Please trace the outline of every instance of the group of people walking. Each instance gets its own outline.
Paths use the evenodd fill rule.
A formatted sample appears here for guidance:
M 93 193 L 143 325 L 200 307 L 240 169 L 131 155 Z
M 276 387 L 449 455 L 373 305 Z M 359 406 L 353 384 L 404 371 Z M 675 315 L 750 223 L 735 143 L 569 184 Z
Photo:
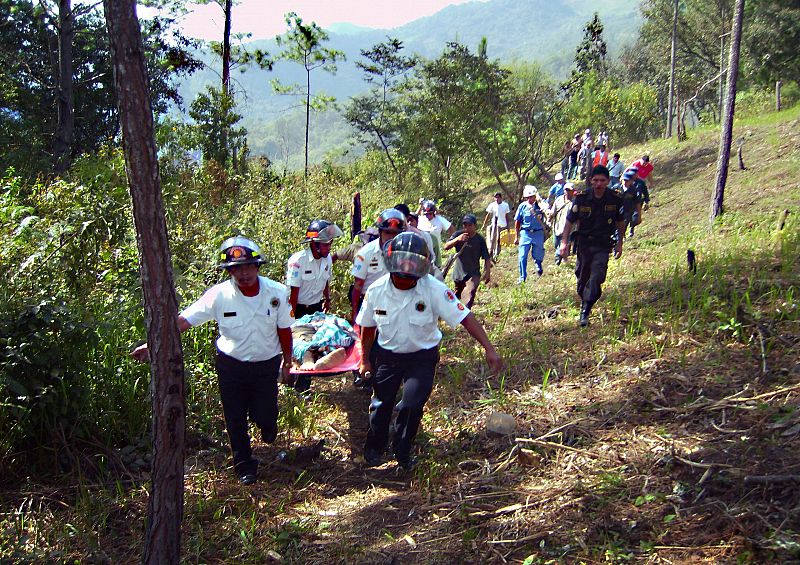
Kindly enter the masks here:
M 278 435 L 278 383 L 292 384 L 292 324 L 303 315 L 331 311 L 330 283 L 334 261 L 351 260 L 353 281 L 349 291 L 350 319 L 355 323 L 361 344 L 360 377 L 373 390 L 368 412 L 369 427 L 363 453 L 366 466 L 380 465 L 391 441 L 393 455 L 401 469 L 414 468 L 413 446 L 425 405 L 432 391 L 441 342 L 440 319 L 453 327 L 460 325 L 484 348 L 487 365 L 495 375 L 504 365 L 481 325 L 470 310 L 481 282 L 489 283 L 493 264 L 501 251 L 501 233 L 514 227 L 514 244 L 518 246 L 519 284 L 528 279 L 528 256 L 534 260 L 536 276 L 542 276 L 546 231 L 552 231 L 557 264 L 569 256 L 572 245 L 576 247 L 577 291 L 581 299 L 580 325 L 586 327 L 592 307 L 600 297 L 611 250 L 620 257 L 626 230 L 641 222 L 641 205 L 650 200 L 644 180 L 653 169 L 646 155 L 621 173 L 621 192 L 609 189 L 619 156 L 615 156 L 610 170 L 604 163 L 593 166 L 587 177 L 589 188 L 581 193 L 560 172 L 545 199 L 534 186 L 526 185 L 514 215 L 499 191 L 487 207 L 482 227 L 488 228 L 488 243 L 479 232 L 475 214 L 463 215 L 460 230 L 440 214 L 432 201 L 420 200 L 416 214 L 404 203 L 382 211 L 371 226 L 342 249 L 332 251 L 334 240 L 344 234 L 333 222 L 319 218 L 311 221 L 302 240 L 304 247 L 287 258 L 285 285 L 260 274 L 259 267 L 266 261 L 258 244 L 242 235 L 228 239 L 218 249 L 218 265 L 230 278 L 208 289 L 198 300 L 176 315 L 180 332 L 213 320 L 219 325 L 215 362 L 220 394 L 236 472 L 242 484 L 256 483 L 259 462 L 253 457 L 247 419 L 258 427 L 263 443 L 273 443 Z M 132 356 L 141 362 L 150 359 L 147 343 L 135 349 Z M 294 385 L 301 391 L 309 389 L 310 379 L 301 377 Z M 442 282 L 452 268 L 453 288 Z M 397 411 L 391 439 L 390 429 L 393 411 Z M 443 251 L 456 251 L 445 263 Z M 394 403 L 402 387 L 401 402 Z
M 471 261 L 482 258 L 490 266 L 488 251 L 471 214 L 464 217 L 461 229 L 442 247 L 438 230 L 422 231 L 414 226 L 418 218 L 404 204 L 381 212 L 371 233 L 339 252 L 331 253 L 332 242 L 343 233 L 336 225 L 321 218 L 310 222 L 302 243 L 308 245 L 287 259 L 286 286 L 258 273 L 265 259 L 259 246 L 249 238 L 238 236 L 226 240 L 219 249 L 218 265 L 230 278 L 208 289 L 198 300 L 176 315 L 180 332 L 213 320 L 219 325 L 215 367 L 235 471 L 243 485 L 256 483 L 259 462 L 253 457 L 247 419 L 258 427 L 263 443 L 274 443 L 278 433 L 278 383 L 292 384 L 292 325 L 300 315 L 330 310 L 330 282 L 333 262 L 352 255 L 354 280 L 349 297 L 361 344 L 360 376 L 373 389 L 368 411 L 369 428 L 364 448 L 364 460 L 367 467 L 381 464 L 389 443 L 392 414 L 397 410 L 392 437 L 392 453 L 401 468 L 408 470 L 414 468 L 413 445 L 422 417 L 424 406 L 432 391 L 442 335 L 438 321 L 442 320 L 454 327 L 460 324 L 485 349 L 486 361 L 494 375 L 504 366 L 482 326 L 458 296 L 465 295 L 470 305 L 478 285 Z M 461 263 L 454 271 L 458 280 L 455 292 L 442 282 L 442 272 L 436 265 L 436 248 L 457 247 Z M 425 202 L 428 225 L 439 225 L 445 234 L 452 227 Z M 137 347 L 131 355 L 140 362 L 149 360 L 148 343 Z M 400 404 L 394 402 L 402 386 Z M 482 280 L 488 281 L 489 266 Z
M 579 322 L 582 327 L 588 325 L 589 315 L 594 304 L 599 298 L 606 274 L 608 258 L 613 248 L 615 256 L 621 256 L 624 236 L 632 237 L 650 200 L 646 179 L 651 177 L 653 166 L 648 155 L 644 155 L 626 168 L 617 154 L 607 163 L 595 163 L 589 171 L 586 186 L 580 190 L 560 172 L 555 174 L 555 182 L 544 199 L 533 185 L 524 186 L 521 201 L 516 210 L 513 223 L 518 254 L 519 284 L 524 284 L 528 277 L 528 257 L 532 258 L 535 264 L 537 277 L 543 274 L 544 245 L 547 233 L 552 232 L 555 265 L 560 265 L 572 252 L 577 255 L 576 265 L 577 291 L 581 299 Z M 511 227 L 511 212 L 501 193 L 496 193 L 493 201 L 487 206 L 484 226 L 489 225 L 487 235 L 494 259 L 500 252 L 503 230 Z M 606 151 L 602 144 L 596 151 Z

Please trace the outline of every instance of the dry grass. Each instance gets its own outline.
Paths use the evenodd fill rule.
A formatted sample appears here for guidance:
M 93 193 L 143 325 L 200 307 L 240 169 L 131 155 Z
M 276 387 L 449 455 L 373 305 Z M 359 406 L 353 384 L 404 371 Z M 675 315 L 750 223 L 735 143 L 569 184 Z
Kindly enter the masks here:
M 716 147 L 715 133 L 702 131 L 686 144 L 660 141 L 648 146 L 657 174 L 652 207 L 621 261 L 612 264 L 605 293 L 588 330 L 578 330 L 571 267 L 554 267 L 549 245 L 544 277 L 517 288 L 514 250 L 503 253 L 493 284 L 479 292 L 475 310 L 508 362 L 502 379 L 489 379 L 475 345 L 462 331 L 446 334 L 438 379 L 419 439 L 421 462 L 413 474 L 400 473 L 393 462 L 365 470 L 360 459 L 369 397 L 340 377 L 317 381 L 316 424 L 310 438 L 292 440 L 292 447 L 323 436 L 329 444 L 320 460 L 299 468 L 278 464 L 274 456 L 290 442 L 283 434 L 277 446 L 257 445 L 256 455 L 262 459 L 261 481 L 253 488 L 240 487 L 230 473 L 222 436 L 210 448 L 190 450 L 187 460 L 184 560 L 199 563 L 329 563 L 774 562 L 800 559 L 800 397 L 798 264 L 783 248 L 797 250 L 797 214 L 800 210 L 798 109 L 785 115 L 737 125 L 737 135 L 748 135 L 745 156 L 749 171 L 730 171 L 726 219 L 709 235 L 706 226 Z M 147 499 L 143 474 L 117 487 L 52 488 L 34 484 L 1 494 L 5 516 L 0 557 L 13 560 L 133 563 L 139 559 Z M 485 417 L 494 410 L 511 413 L 518 423 L 515 435 L 500 438 L 484 431 Z M 774 234 L 775 213 L 788 207 L 793 211 L 784 234 Z M 693 277 L 682 262 L 687 246 L 696 249 L 700 267 Z M 646 148 L 623 150 L 628 161 Z

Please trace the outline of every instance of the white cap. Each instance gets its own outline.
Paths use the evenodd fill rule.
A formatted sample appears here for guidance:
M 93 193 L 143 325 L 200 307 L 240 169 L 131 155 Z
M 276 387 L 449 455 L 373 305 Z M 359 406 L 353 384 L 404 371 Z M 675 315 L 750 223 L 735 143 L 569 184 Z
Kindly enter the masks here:
M 538 192 L 536 187 L 532 185 L 527 185 L 524 187 L 523 194 L 523 198 L 527 198 L 533 196 L 538 196 Z
M 558 172 L 555 176 L 555 181 L 559 181 L 564 179 L 564 177 L 562 173 Z
M 586 134 L 591 133 L 591 129 L 589 128 L 588 127 L 585 131 Z
M 571 182 L 566 182 L 564 186 L 565 190 L 574 190 L 574 184 Z

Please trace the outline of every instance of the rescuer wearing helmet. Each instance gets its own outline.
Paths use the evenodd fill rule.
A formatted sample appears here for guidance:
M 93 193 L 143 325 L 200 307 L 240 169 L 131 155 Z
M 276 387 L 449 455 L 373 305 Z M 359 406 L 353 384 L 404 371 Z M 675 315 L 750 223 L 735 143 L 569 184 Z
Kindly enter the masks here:
M 332 260 L 330 253 L 333 239 L 344 234 L 337 225 L 323 219 L 315 219 L 308 226 L 304 243 L 309 243 L 308 247 L 292 255 L 288 260 L 286 280 L 290 290 L 289 300 L 295 319 L 318 312 L 327 312 L 330 308 L 330 287 L 329 283 L 332 273 Z M 294 384 L 294 388 L 301 393 L 309 390 L 311 383 L 311 375 L 301 374 Z
M 352 305 L 352 320 L 355 320 L 367 289 L 374 281 L 387 272 L 384 263 L 381 251 L 383 246 L 396 235 L 404 231 L 406 227 L 405 215 L 398 210 L 392 208 L 382 211 L 375 222 L 379 232 L 379 237 L 363 246 L 356 256 L 351 273 L 355 278 L 351 295 Z
M 290 301 L 296 320 L 307 314 L 323 311 L 328 311 L 330 307 L 329 284 L 331 276 L 332 260 L 330 256 L 332 241 L 343 234 L 340 228 L 335 224 L 322 219 L 315 219 L 309 225 L 303 243 L 309 243 L 308 247 L 294 254 L 289 258 L 287 266 L 287 284 L 290 288 Z
M 219 248 L 219 268 L 228 271 L 230 279 L 212 287 L 198 300 L 182 311 L 178 317 L 178 326 L 181 332 L 212 320 L 218 322 L 219 334 L 217 341 L 216 369 L 225 422 L 231 445 L 235 470 L 242 484 L 253 484 L 257 479 L 258 461 L 253 458 L 248 430 L 248 418 L 259 427 L 264 443 L 273 443 L 277 435 L 278 399 L 278 377 L 288 380 L 292 356 L 292 336 L 290 327 L 293 320 L 285 286 L 259 274 L 259 266 L 265 262 L 258 245 L 249 239 L 238 236 L 227 239 Z M 149 357 L 148 347 L 146 343 L 132 352 L 134 359 L 145 362 Z
M 503 364 L 481 325 L 448 287 L 430 275 L 430 255 L 425 240 L 416 234 L 407 232 L 396 236 L 387 243 L 382 253 L 388 272 L 370 286 L 357 319 L 361 329 L 362 354 L 360 372 L 372 384 L 373 392 L 369 413 L 369 428 L 364 455 L 367 466 L 380 465 L 389 437 L 389 427 L 398 390 L 402 385 L 403 391 L 394 428 L 393 451 L 398 464 L 405 470 L 413 468 L 415 461 L 412 455 L 413 442 L 418 430 L 425 404 L 432 391 L 434 375 L 439 358 L 438 346 L 442 337 L 437 321 L 441 318 L 454 328 L 459 322 L 484 347 L 487 361 L 493 373 L 500 372 Z

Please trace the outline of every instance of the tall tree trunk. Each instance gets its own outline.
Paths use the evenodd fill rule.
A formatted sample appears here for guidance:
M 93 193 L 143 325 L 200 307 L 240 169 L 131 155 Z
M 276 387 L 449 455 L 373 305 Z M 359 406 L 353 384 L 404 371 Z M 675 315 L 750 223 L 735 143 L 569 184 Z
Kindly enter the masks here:
M 720 48 L 719 65 L 720 71 L 718 87 L 718 99 L 719 119 L 721 124 L 724 107 L 724 99 L 726 78 L 724 65 L 725 51 L 725 37 L 729 34 L 726 30 L 725 7 L 723 3 L 720 8 L 720 19 L 721 23 L 720 36 Z
M 732 131 L 735 108 L 736 89 L 738 76 L 740 48 L 745 0 L 737 0 L 734 13 L 730 50 L 724 115 L 722 117 L 720 146 L 717 164 L 717 174 L 710 216 L 710 227 L 713 227 L 715 219 L 723 213 L 724 192 L 727 179 L 732 139 Z
M 305 161 L 304 176 L 306 179 L 308 175 L 309 159 L 309 139 L 310 117 L 310 71 L 307 66 L 307 81 L 306 104 L 306 115 L 305 138 Z
M 231 97 L 230 90 L 231 43 L 230 42 L 232 11 L 232 0 L 224 0 L 224 25 L 223 40 L 222 63 L 222 87 L 223 97 Z M 221 134 L 221 142 L 224 152 L 226 158 L 224 163 L 219 164 L 224 167 L 228 165 L 227 161 L 231 154 L 231 150 L 229 147 L 229 133 L 227 124 L 223 124 Z
M 224 5 L 224 26 L 223 39 L 222 62 L 222 88 L 225 95 L 229 95 L 230 89 L 231 44 L 230 42 L 232 9 L 232 0 L 225 0 Z
M 674 6 L 673 25 L 671 43 L 670 78 L 667 117 L 666 138 L 672 138 L 672 129 L 674 109 L 675 74 L 676 55 L 677 45 L 677 29 L 679 9 L 679 0 L 674 0 Z
M 103 0 L 109 36 L 121 125 L 128 182 L 133 202 L 133 210 L 140 256 L 140 269 L 144 299 L 146 328 L 151 358 L 152 434 L 154 456 L 143 562 L 149 564 L 179 563 L 181 525 L 183 510 L 183 461 L 185 424 L 184 371 L 182 348 L 177 322 L 177 301 L 174 288 L 164 209 L 161 192 L 152 113 L 140 30 L 136 12 L 136 0 Z
M 54 161 L 54 173 L 61 175 L 69 168 L 74 132 L 73 58 L 74 16 L 70 0 L 59 0 L 58 29 L 58 74 L 57 105 L 57 128 L 54 141 L 53 153 Z

